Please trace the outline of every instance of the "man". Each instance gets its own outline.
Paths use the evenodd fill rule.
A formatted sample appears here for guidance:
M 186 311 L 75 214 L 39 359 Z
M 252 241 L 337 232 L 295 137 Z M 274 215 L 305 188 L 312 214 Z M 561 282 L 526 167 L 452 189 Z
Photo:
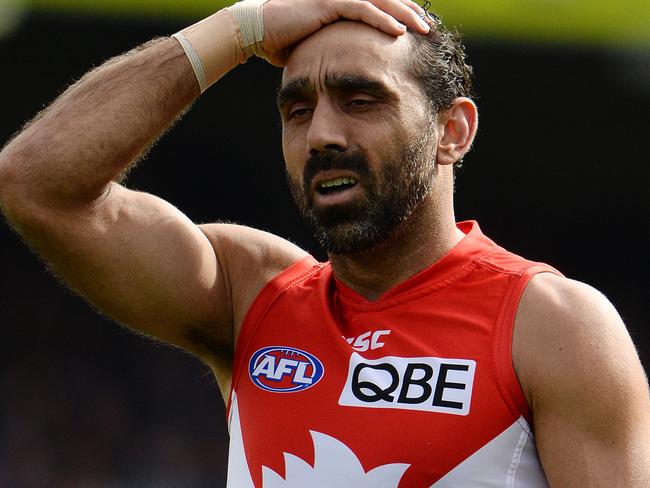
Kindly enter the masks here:
M 120 323 L 190 351 L 211 367 L 228 402 L 231 439 L 229 486 L 266 486 L 559 486 L 648 486 L 650 475 L 650 405 L 647 382 L 628 333 L 610 303 L 592 288 L 565 278 L 550 267 L 514 256 L 484 237 L 475 223 L 455 224 L 453 208 L 453 166 L 468 152 L 477 129 L 477 109 L 469 96 L 468 69 L 453 38 L 409 1 L 274 0 L 237 5 L 177 34 L 105 64 L 75 84 L 6 146 L 0 156 L 0 203 L 11 223 L 72 287 Z M 287 174 L 294 197 L 329 254 L 330 262 L 323 265 L 281 238 L 241 226 L 219 224 L 196 226 L 165 201 L 129 190 L 115 182 L 177 116 L 207 87 L 254 52 L 285 68 L 279 96 Z

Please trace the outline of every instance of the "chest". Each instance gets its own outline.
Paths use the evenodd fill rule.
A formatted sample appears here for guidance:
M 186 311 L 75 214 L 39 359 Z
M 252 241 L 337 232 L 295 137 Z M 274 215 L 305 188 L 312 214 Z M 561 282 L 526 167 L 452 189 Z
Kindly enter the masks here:
M 487 444 L 514 423 L 519 416 L 503 400 L 498 379 L 495 347 L 498 304 L 487 300 L 472 307 L 456 302 L 455 294 L 441 294 L 378 309 L 347 307 L 332 300 L 298 300 L 290 305 L 275 306 L 268 311 L 246 343 L 235 387 L 237 413 L 247 460 L 254 480 L 261 484 L 264 472 L 285 478 L 291 465 L 287 460 L 297 458 L 313 468 L 322 458 L 339 465 L 357 466 L 365 474 L 380 466 L 397 476 L 398 484 L 377 486 L 430 486 L 471 454 Z

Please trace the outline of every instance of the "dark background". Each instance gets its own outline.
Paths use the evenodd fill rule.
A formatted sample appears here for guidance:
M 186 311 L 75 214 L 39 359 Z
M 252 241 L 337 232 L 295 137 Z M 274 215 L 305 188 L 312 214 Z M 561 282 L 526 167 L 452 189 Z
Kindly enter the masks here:
M 548 262 L 570 277 L 590 283 L 605 293 L 619 309 L 638 347 L 646 369 L 650 366 L 648 223 L 649 198 L 647 140 L 650 127 L 650 67 L 648 49 L 629 50 L 555 45 L 503 44 L 471 38 L 466 43 L 476 74 L 481 118 L 478 139 L 457 180 L 457 219 L 477 219 L 485 232 L 502 245 L 529 258 Z M 208 369 L 182 352 L 134 336 L 94 313 L 82 300 L 63 289 L 3 222 L 0 233 L 0 486 L 224 486 L 227 437 L 223 403 Z M 288 238 L 324 258 L 302 225 L 285 186 L 280 140 L 280 126 L 273 99 L 281 71 L 256 59 L 230 73 L 203 97 L 176 128 L 131 175 L 127 185 L 165 197 L 198 222 L 229 220 L 261 228 Z M 157 35 L 169 35 L 183 26 L 169 22 L 31 14 L 16 33 L 0 41 L 0 142 L 7 140 L 21 125 L 88 69 Z

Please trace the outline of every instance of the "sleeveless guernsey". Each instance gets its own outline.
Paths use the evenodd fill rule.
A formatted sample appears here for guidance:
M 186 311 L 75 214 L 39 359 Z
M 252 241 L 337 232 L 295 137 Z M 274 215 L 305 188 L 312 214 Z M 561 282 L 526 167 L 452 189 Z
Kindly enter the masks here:
M 512 366 L 511 343 L 515 313 L 525 285 L 538 272 L 558 272 L 545 264 L 530 262 L 505 250 L 483 235 L 475 221 L 457 224 L 467 236 L 441 260 L 385 293 L 379 300 L 371 303 L 334 278 L 330 265 L 306 257 L 279 275 L 260 292 L 244 320 L 235 353 L 233 383 L 228 409 L 231 442 L 227 485 L 232 488 L 357 488 L 370 487 L 383 488 L 548 487 L 535 449 L 529 410 Z

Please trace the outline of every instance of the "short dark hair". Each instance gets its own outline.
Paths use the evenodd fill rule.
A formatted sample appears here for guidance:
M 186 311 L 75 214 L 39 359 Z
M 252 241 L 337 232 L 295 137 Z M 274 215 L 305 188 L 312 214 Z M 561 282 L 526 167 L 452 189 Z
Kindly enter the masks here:
M 461 97 L 473 98 L 473 69 L 466 61 L 465 48 L 462 43 L 458 30 L 446 28 L 437 16 L 430 13 L 427 20 L 432 29 L 425 35 L 409 30 L 413 48 L 407 64 L 407 72 L 411 74 L 420 85 L 425 95 L 430 102 L 433 113 L 437 113 L 450 107 L 454 99 Z

